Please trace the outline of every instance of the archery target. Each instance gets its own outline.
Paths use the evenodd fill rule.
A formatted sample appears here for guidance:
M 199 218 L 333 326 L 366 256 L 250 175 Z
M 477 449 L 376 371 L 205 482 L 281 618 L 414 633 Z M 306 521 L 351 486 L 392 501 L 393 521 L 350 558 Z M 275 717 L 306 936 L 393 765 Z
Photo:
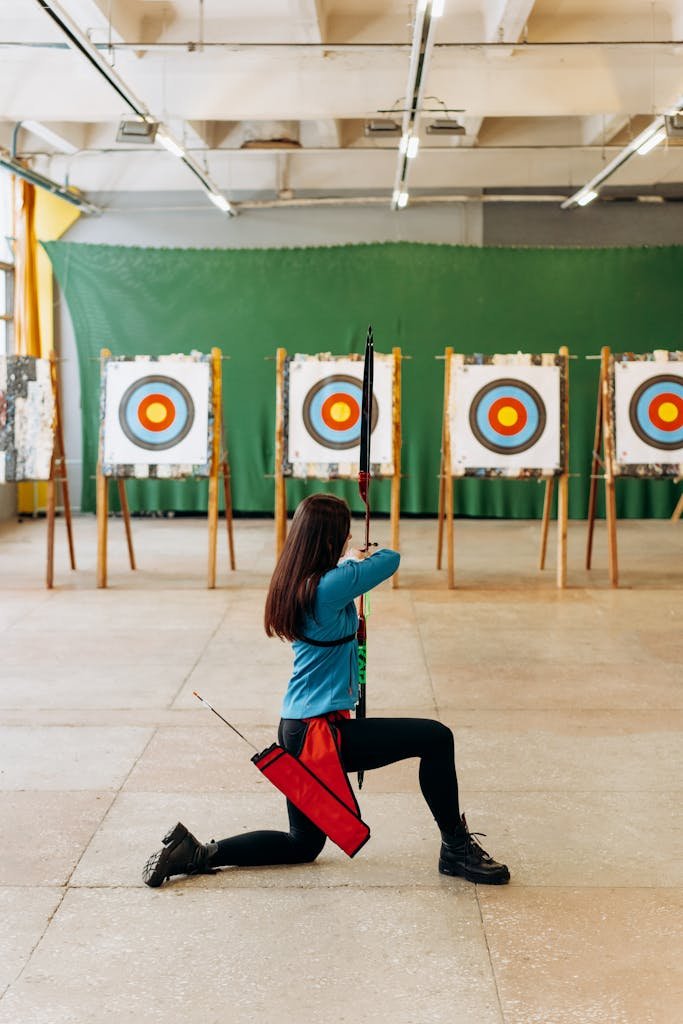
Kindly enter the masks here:
M 559 366 L 472 364 L 457 364 L 452 366 L 449 410 L 453 475 L 462 475 L 465 471 L 495 469 L 515 475 L 526 470 L 537 470 L 552 473 L 561 469 L 560 430 L 560 370 Z
M 106 471 L 114 475 L 113 466 L 120 465 L 183 467 L 204 467 L 209 463 L 210 443 L 209 433 L 210 367 L 208 361 L 163 359 L 156 360 L 112 360 L 105 364 L 103 424 L 103 461 Z
M 351 475 L 357 471 L 360 444 L 363 362 L 358 360 L 297 356 L 289 361 L 286 386 L 287 430 L 285 457 L 296 476 L 326 476 L 332 468 L 335 476 Z M 393 357 L 375 354 L 371 427 L 371 464 L 381 464 L 381 472 L 393 473 L 392 422 Z
M 325 447 L 339 451 L 350 449 L 359 445 L 360 441 L 362 398 L 362 379 L 344 374 L 333 374 L 321 380 L 311 388 L 304 399 L 303 418 L 305 429 L 316 442 Z M 378 407 L 376 398 L 373 393 L 372 402 L 371 428 L 374 432 L 378 417 Z
M 506 378 L 484 385 L 474 397 L 470 405 L 469 420 L 473 435 L 482 446 L 500 455 L 510 455 L 525 451 L 535 445 L 545 430 L 546 422 L 545 405 L 536 388 L 513 378 Z
M 614 365 L 615 385 L 614 395 L 615 407 L 615 441 L 616 461 L 620 464 L 678 464 L 683 462 L 683 367 L 679 361 L 658 362 L 654 361 L 616 361 Z

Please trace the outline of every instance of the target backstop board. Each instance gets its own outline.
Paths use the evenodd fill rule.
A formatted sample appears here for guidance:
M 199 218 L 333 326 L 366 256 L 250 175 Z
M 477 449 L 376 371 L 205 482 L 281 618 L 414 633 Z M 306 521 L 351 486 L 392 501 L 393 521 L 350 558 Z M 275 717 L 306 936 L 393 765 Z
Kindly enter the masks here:
M 50 479 L 55 437 L 56 407 L 54 386 L 52 381 L 50 360 L 28 356 L 0 355 L 0 482 L 46 481 Z
M 614 431 L 614 474 L 648 477 L 678 476 L 683 474 L 683 352 L 658 351 L 642 355 L 613 355 L 609 383 L 611 394 Z
M 511 355 L 452 355 L 447 402 L 452 476 L 549 477 L 564 473 L 566 460 L 564 419 L 566 382 L 566 359 L 556 354 L 518 354 Z
M 363 356 L 296 355 L 284 359 L 282 407 L 284 416 L 283 472 L 286 476 L 323 479 L 355 478 L 358 474 L 363 376 Z M 371 427 L 371 469 L 373 476 L 392 476 L 394 472 L 394 415 L 400 415 L 400 410 L 394 410 L 394 384 L 395 356 L 375 354 Z
M 193 352 L 189 355 L 110 357 L 104 360 L 102 370 L 101 415 L 102 469 L 104 477 L 166 478 L 201 477 L 210 475 L 213 432 L 211 355 Z

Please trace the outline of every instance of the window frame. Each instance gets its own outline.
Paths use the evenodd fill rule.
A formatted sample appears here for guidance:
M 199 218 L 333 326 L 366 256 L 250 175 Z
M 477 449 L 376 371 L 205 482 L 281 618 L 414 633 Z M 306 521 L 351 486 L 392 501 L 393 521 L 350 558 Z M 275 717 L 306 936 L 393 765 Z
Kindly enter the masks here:
M 14 277 L 15 269 L 13 264 L 0 261 L 0 322 L 4 327 L 4 347 L 0 342 L 0 354 L 12 354 L 14 350 Z

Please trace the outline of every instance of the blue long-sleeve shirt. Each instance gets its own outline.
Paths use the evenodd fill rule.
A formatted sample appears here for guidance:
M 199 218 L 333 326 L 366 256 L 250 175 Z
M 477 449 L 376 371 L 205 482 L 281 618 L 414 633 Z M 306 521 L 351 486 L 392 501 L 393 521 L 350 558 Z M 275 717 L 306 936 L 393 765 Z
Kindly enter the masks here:
M 281 717 L 299 719 L 322 715 L 334 710 L 354 709 L 358 699 L 358 643 L 356 639 L 345 644 L 332 647 L 318 647 L 299 640 L 293 642 L 294 666 L 282 705 Z M 336 640 L 357 632 L 358 620 L 354 599 L 391 577 L 398 567 L 401 555 L 389 549 L 381 549 L 362 561 L 345 560 L 324 575 L 317 586 L 312 615 L 306 617 L 303 624 L 303 634 L 311 639 L 321 641 Z

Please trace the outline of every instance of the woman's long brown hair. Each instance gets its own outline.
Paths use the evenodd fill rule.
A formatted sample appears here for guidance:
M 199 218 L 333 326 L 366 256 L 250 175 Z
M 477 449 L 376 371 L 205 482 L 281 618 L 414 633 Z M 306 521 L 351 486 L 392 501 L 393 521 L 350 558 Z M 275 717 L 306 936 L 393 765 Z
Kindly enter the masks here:
M 349 534 L 351 518 L 349 508 L 345 501 L 332 495 L 314 494 L 303 500 L 296 510 L 284 547 L 273 574 L 266 599 L 264 621 L 266 634 L 291 641 L 301 637 L 304 616 L 312 613 L 316 589 L 320 578 L 337 564 Z

